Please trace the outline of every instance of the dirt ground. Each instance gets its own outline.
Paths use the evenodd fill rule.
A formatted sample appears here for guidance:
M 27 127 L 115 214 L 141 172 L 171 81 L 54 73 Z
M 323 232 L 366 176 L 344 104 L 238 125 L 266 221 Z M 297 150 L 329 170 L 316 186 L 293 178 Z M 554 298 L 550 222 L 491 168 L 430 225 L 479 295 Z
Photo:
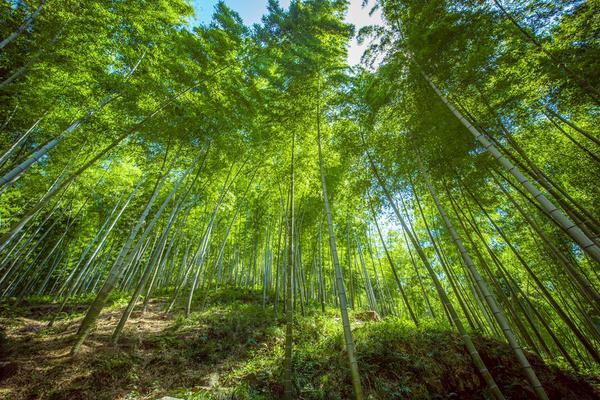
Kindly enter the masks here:
M 52 328 L 47 328 L 48 322 L 41 319 L 53 308 L 34 310 L 29 317 L 1 318 L 0 323 L 6 336 L 0 356 L 0 399 L 23 400 L 50 399 L 54 400 L 101 399 L 154 399 L 182 387 L 200 387 L 215 384 L 215 375 L 220 366 L 195 362 L 184 356 L 178 348 L 172 349 L 160 342 L 161 334 L 168 330 L 174 321 L 163 313 L 164 304 L 152 303 L 142 316 L 139 311 L 134 313 L 127 324 L 117 349 L 109 345 L 112 332 L 121 314 L 120 309 L 103 313 L 98 321 L 97 328 L 84 344 L 80 353 L 73 358 L 69 354 L 72 339 L 78 327 L 81 317 L 63 321 L 57 321 Z
M 276 399 L 281 392 L 280 356 L 274 355 L 274 348 L 281 350 L 283 333 L 281 322 L 274 322 L 271 311 L 265 314 L 258 299 L 253 306 L 251 299 L 242 299 L 237 307 L 214 306 L 203 308 L 196 316 L 188 320 L 164 313 L 165 303 L 161 300 L 151 301 L 146 312 L 135 311 L 127 324 L 117 347 L 110 345 L 110 337 L 121 315 L 122 307 L 115 306 L 102 314 L 95 330 L 83 345 L 80 353 L 73 357 L 68 353 L 86 306 L 68 309 L 67 316 L 48 328 L 48 321 L 56 306 L 31 305 L 18 313 L 0 313 L 0 400 L 155 400 L 168 395 L 182 398 L 194 392 L 194 399 L 247 399 L 255 396 L 233 396 L 237 386 L 249 386 L 263 398 Z M 443 331 L 398 331 L 394 321 L 363 322 L 358 313 L 354 319 L 357 349 L 363 369 L 362 378 L 373 399 L 442 399 L 447 398 L 484 399 L 485 384 L 479 377 L 457 334 Z M 347 398 L 349 385 L 342 346 L 326 340 L 319 346 L 312 346 L 324 338 L 321 328 L 308 318 L 297 327 L 295 367 L 298 379 L 314 389 L 304 391 L 300 399 Z M 509 347 L 493 339 L 478 337 L 475 343 L 508 399 L 535 399 Z M 546 363 L 530 354 L 532 364 L 552 400 L 600 400 L 597 390 L 600 378 L 577 376 Z M 245 363 L 259 360 L 255 367 L 246 373 Z

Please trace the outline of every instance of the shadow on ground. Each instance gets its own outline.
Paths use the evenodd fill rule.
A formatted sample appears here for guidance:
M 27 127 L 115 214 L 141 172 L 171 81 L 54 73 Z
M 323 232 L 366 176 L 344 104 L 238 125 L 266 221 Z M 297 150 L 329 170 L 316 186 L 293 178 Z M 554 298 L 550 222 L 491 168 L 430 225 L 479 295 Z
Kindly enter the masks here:
M 15 400 L 157 399 L 164 395 L 193 399 L 279 399 L 282 394 L 283 325 L 281 320 L 276 320 L 272 306 L 264 308 L 259 294 L 241 291 L 221 291 L 201 300 L 190 318 L 164 313 L 166 299 L 153 300 L 144 314 L 134 312 L 116 348 L 109 345 L 112 332 L 120 316 L 122 305 L 117 304 L 102 314 L 96 329 L 76 358 L 69 355 L 71 341 L 85 307 L 74 307 L 49 329 L 46 324 L 56 307 L 24 304 L 18 311 L 2 315 L 0 325 L 4 327 L 4 339 L 0 345 L 0 398 Z M 399 321 L 366 322 L 354 318 L 353 327 L 364 387 L 370 399 L 486 399 L 486 387 L 457 336 L 444 330 L 429 328 L 416 328 Z M 298 315 L 295 331 L 294 358 L 295 388 L 299 399 L 342 399 L 351 397 L 351 383 L 346 368 L 339 320 L 332 309 L 322 316 L 318 307 L 306 308 L 306 316 Z M 535 399 L 534 394 L 524 378 L 509 348 L 495 340 L 477 337 L 476 342 L 482 356 L 508 399 Z M 593 387 L 599 383 L 598 378 L 577 376 L 545 364 L 531 353 L 530 359 L 551 399 L 592 400 L 600 397 Z

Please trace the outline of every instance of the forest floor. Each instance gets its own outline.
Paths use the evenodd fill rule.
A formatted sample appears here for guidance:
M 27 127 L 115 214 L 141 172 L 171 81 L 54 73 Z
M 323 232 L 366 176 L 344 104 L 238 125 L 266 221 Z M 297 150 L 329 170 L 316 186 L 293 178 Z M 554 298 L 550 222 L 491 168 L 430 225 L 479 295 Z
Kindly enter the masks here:
M 48 322 L 57 305 L 46 305 L 36 301 L 25 302 L 17 309 L 10 310 L 5 303 L 0 310 L 0 399 L 23 400 L 74 400 L 101 399 L 112 400 L 155 399 L 168 395 L 190 400 L 213 399 L 279 399 L 282 393 L 282 374 L 281 365 L 285 327 L 280 314 L 276 321 L 272 305 L 264 308 L 259 294 L 245 291 L 222 291 L 200 301 L 190 318 L 164 313 L 166 299 L 153 300 L 144 314 L 134 312 L 116 348 L 109 344 L 112 331 L 117 323 L 125 303 L 116 299 L 102 315 L 96 330 L 87 341 L 80 354 L 74 357 L 69 356 L 70 345 L 86 306 L 73 306 L 49 329 Z M 370 399 L 485 399 L 487 395 L 483 381 L 475 370 L 457 335 L 441 328 L 412 326 L 394 319 L 379 322 L 365 321 L 359 314 L 353 316 L 353 328 L 363 383 Z M 325 315 L 316 307 L 305 307 L 304 316 L 297 310 L 294 351 L 295 386 L 300 399 L 342 399 L 351 397 L 351 386 L 342 345 L 340 323 L 333 310 L 326 310 Z M 534 399 L 508 346 L 492 339 L 475 336 L 475 342 L 483 358 L 508 399 Z M 545 364 L 531 353 L 530 359 L 551 399 L 600 399 L 600 377 L 579 376 Z

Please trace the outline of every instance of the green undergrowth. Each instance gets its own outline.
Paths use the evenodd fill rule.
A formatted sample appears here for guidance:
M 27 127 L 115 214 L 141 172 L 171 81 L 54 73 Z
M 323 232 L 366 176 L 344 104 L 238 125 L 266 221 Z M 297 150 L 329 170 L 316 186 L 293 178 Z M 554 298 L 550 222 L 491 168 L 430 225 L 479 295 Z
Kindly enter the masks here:
M 283 361 L 285 329 L 282 308 L 275 314 L 272 304 L 263 305 L 261 292 L 225 289 L 197 298 L 189 319 L 182 315 L 183 304 L 178 304 L 172 315 L 154 314 L 156 321 L 162 323 L 160 330 L 150 332 L 126 330 L 119 348 L 101 346 L 84 357 L 77 358 L 30 380 L 30 390 L 22 397 L 57 400 L 97 398 L 102 399 L 154 399 L 169 395 L 189 400 L 262 399 L 280 399 L 283 393 Z M 363 385 L 368 399 L 490 399 L 482 379 L 474 367 L 458 336 L 447 328 L 426 320 L 419 326 L 394 318 L 373 322 L 362 321 L 360 313 L 352 316 L 353 333 Z M 345 399 L 353 397 L 340 320 L 336 308 L 327 308 L 324 314 L 317 304 L 304 308 L 304 316 L 298 306 L 295 313 L 293 363 L 296 397 L 300 399 Z M 495 340 L 474 335 L 474 339 L 481 355 L 508 399 L 531 399 L 535 398 L 508 346 Z M 545 364 L 531 353 L 529 357 L 551 399 L 574 399 L 581 400 L 597 398 L 592 385 L 598 383 L 597 378 L 578 376 Z M 121 307 L 124 301 L 114 296 L 111 307 Z M 167 299 L 161 299 L 153 303 L 163 310 Z M 57 384 L 65 374 L 71 374 L 67 384 Z M 28 300 L 30 306 L 38 307 L 33 299 Z M 146 324 L 151 324 L 153 320 L 149 315 Z M 30 351 L 35 352 L 34 346 L 28 343 Z
M 394 318 L 379 322 L 362 322 L 354 320 L 354 337 L 363 385 L 369 399 L 482 399 L 491 398 L 480 375 L 475 369 L 458 335 L 427 322 L 418 328 L 411 324 Z M 294 341 L 293 364 L 296 395 L 303 399 L 352 399 L 352 390 L 340 322 L 331 309 L 324 315 L 317 314 L 297 316 L 294 328 Z M 281 361 L 284 353 L 284 331 L 283 325 L 264 329 L 266 346 L 250 346 L 247 359 L 222 377 L 220 386 L 194 393 L 184 390 L 175 394 L 190 400 L 211 399 L 280 399 L 283 394 Z M 507 397 L 511 399 L 533 399 L 535 396 L 524 378 L 509 348 L 500 342 L 476 336 L 475 340 L 486 363 Z M 537 357 L 529 355 L 552 399 L 595 399 L 592 387 L 582 378 L 567 374 L 556 367 L 547 366 Z M 227 324 L 216 329 L 228 330 Z

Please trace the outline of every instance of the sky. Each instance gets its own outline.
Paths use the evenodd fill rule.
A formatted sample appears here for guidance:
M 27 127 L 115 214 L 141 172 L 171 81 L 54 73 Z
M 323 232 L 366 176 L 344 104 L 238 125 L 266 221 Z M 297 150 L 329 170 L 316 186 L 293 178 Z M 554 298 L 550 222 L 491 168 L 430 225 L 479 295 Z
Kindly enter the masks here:
M 267 0 L 224 0 L 229 7 L 238 12 L 246 24 L 249 25 L 260 22 L 262 16 L 266 11 Z M 350 4 L 348 13 L 345 21 L 356 26 L 356 33 L 362 27 L 368 25 L 375 25 L 382 24 L 381 14 L 376 12 L 373 16 L 369 16 L 369 11 L 374 1 L 370 1 L 370 5 L 363 9 L 361 6 L 363 0 L 350 0 Z M 190 0 L 196 11 L 196 20 L 191 23 L 193 24 L 210 22 L 214 7 L 218 0 Z M 348 65 L 355 65 L 360 63 L 360 59 L 367 45 L 359 46 L 355 37 L 350 44 L 348 55 Z M 290 5 L 290 0 L 279 0 L 282 7 L 286 8 Z

